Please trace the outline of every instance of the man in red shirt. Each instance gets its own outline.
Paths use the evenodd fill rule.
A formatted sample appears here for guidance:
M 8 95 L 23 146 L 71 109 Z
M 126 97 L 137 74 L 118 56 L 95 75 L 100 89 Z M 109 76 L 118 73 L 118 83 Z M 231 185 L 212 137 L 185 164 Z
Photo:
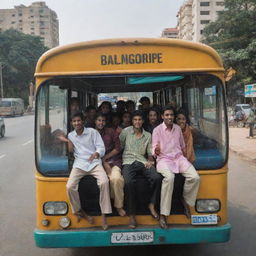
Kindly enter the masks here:
M 121 148 L 120 144 L 119 135 L 113 128 L 106 128 L 106 116 L 101 113 L 96 114 L 95 126 L 96 130 L 100 133 L 104 143 L 106 151 L 105 155 L 102 159 L 104 168 L 109 178 L 110 182 L 111 197 L 114 199 L 114 206 L 121 217 L 127 215 L 123 208 L 124 194 L 124 180 L 121 174 L 121 167 L 122 163 L 121 156 L 122 158 L 121 152 Z

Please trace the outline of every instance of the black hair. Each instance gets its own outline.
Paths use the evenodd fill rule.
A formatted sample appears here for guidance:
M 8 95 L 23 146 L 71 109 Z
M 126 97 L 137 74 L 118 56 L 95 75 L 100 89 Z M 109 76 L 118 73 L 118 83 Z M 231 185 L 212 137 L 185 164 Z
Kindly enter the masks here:
M 90 105 L 85 108 L 85 112 L 88 112 L 92 110 L 96 110 L 96 107 L 92 105 Z
M 142 111 L 138 110 L 137 110 L 133 112 L 132 115 L 132 119 L 136 116 L 140 116 L 143 120 L 143 115 Z
M 116 103 L 116 105 L 122 104 L 121 105 L 125 106 L 125 101 L 123 100 L 118 100 Z
M 153 106 L 149 109 L 153 108 L 153 109 L 157 110 L 158 113 L 161 114 L 162 108 L 162 106 L 158 104 L 153 104 Z
M 186 123 L 190 125 L 190 120 L 186 111 L 184 111 L 186 110 L 181 108 L 177 111 L 176 115 L 176 119 L 179 114 L 180 114 L 184 115 L 186 119 Z
M 101 112 L 97 112 L 96 115 L 95 120 L 99 117 L 104 117 L 107 121 L 107 115 Z
M 112 111 L 112 107 L 111 103 L 107 101 L 103 101 L 98 108 L 101 112 L 101 107 L 104 105 L 108 105 L 111 113 Z
M 142 103 L 144 101 L 148 101 L 146 102 L 150 103 L 150 99 L 148 97 L 144 96 L 140 98 L 139 102 Z
M 129 114 L 132 119 L 132 114 L 130 112 L 126 111 L 122 113 L 122 115 L 121 120 L 125 114 Z
M 79 99 L 76 97 L 72 97 L 70 100 L 70 104 L 75 103 L 73 102 L 77 102 L 80 103 Z
M 76 113 L 72 114 L 71 118 L 71 122 L 75 117 L 80 117 L 83 122 L 84 120 L 84 116 L 82 112 L 74 112 Z
M 125 102 L 126 107 L 128 105 L 134 105 L 135 107 L 135 102 L 131 100 L 129 100 Z
M 174 107 L 170 106 L 166 105 L 168 106 L 164 106 L 162 109 L 161 115 L 162 114 L 163 115 L 165 111 L 169 110 L 173 111 L 174 115 L 176 115 L 176 111 Z
M 151 110 L 152 111 L 156 112 L 159 117 L 160 112 L 158 111 L 160 110 L 155 107 L 151 107 L 150 109 L 149 107 L 148 114 Z

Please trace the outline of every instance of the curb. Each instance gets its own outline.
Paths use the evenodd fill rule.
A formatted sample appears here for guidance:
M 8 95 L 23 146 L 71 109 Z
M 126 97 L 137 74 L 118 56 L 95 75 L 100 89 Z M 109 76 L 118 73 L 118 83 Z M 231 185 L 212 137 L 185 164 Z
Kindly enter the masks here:
M 256 158 L 251 158 L 241 152 L 237 152 L 239 151 L 233 149 L 230 147 L 229 146 L 229 150 L 234 153 L 236 154 L 245 160 L 249 161 L 255 164 L 256 164 Z

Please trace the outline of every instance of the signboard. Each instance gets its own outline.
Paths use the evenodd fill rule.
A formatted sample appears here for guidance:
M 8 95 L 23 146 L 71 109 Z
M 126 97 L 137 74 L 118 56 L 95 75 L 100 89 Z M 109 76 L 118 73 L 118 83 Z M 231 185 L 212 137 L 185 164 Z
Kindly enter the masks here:
M 245 93 L 244 91 L 245 97 L 256 97 L 256 84 L 248 84 L 250 85 L 245 85 Z
M 215 85 L 211 87 L 209 87 L 204 89 L 204 94 L 207 96 L 215 96 L 216 94 L 216 86 Z

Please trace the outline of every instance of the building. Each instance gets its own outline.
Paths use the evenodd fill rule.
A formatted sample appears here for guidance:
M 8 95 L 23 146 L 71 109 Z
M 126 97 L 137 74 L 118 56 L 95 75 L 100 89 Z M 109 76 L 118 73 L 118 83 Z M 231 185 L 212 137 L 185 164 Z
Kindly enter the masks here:
M 177 15 L 178 21 L 177 28 L 178 26 L 179 35 L 178 33 L 178 38 L 186 40 L 192 41 L 192 30 L 193 32 L 192 25 L 192 6 L 193 0 L 186 0 L 182 6 L 181 6 Z
M 192 34 L 193 41 L 199 42 L 202 38 L 202 35 L 204 27 L 211 22 L 216 20 L 218 16 L 218 12 L 224 10 L 224 0 L 220 1 L 221 0 L 193 0 L 192 11 L 192 25 L 193 29 Z
M 176 28 L 165 28 L 162 32 L 161 37 L 166 38 L 178 38 L 178 29 Z
M 52 48 L 59 45 L 59 26 L 58 19 L 56 13 L 47 6 L 45 2 L 34 2 L 29 6 L 21 5 L 13 7 L 15 9 L 0 9 L 0 31 L 8 30 L 12 28 L 24 33 L 28 34 L 42 37 L 44 39 L 44 43 L 47 47 Z
M 219 12 L 224 10 L 224 0 L 186 0 L 181 7 L 177 15 L 178 19 L 179 37 L 181 39 L 191 40 L 196 42 L 200 42 L 203 38 L 202 37 L 203 30 L 206 25 L 216 20 L 218 16 L 218 12 Z

